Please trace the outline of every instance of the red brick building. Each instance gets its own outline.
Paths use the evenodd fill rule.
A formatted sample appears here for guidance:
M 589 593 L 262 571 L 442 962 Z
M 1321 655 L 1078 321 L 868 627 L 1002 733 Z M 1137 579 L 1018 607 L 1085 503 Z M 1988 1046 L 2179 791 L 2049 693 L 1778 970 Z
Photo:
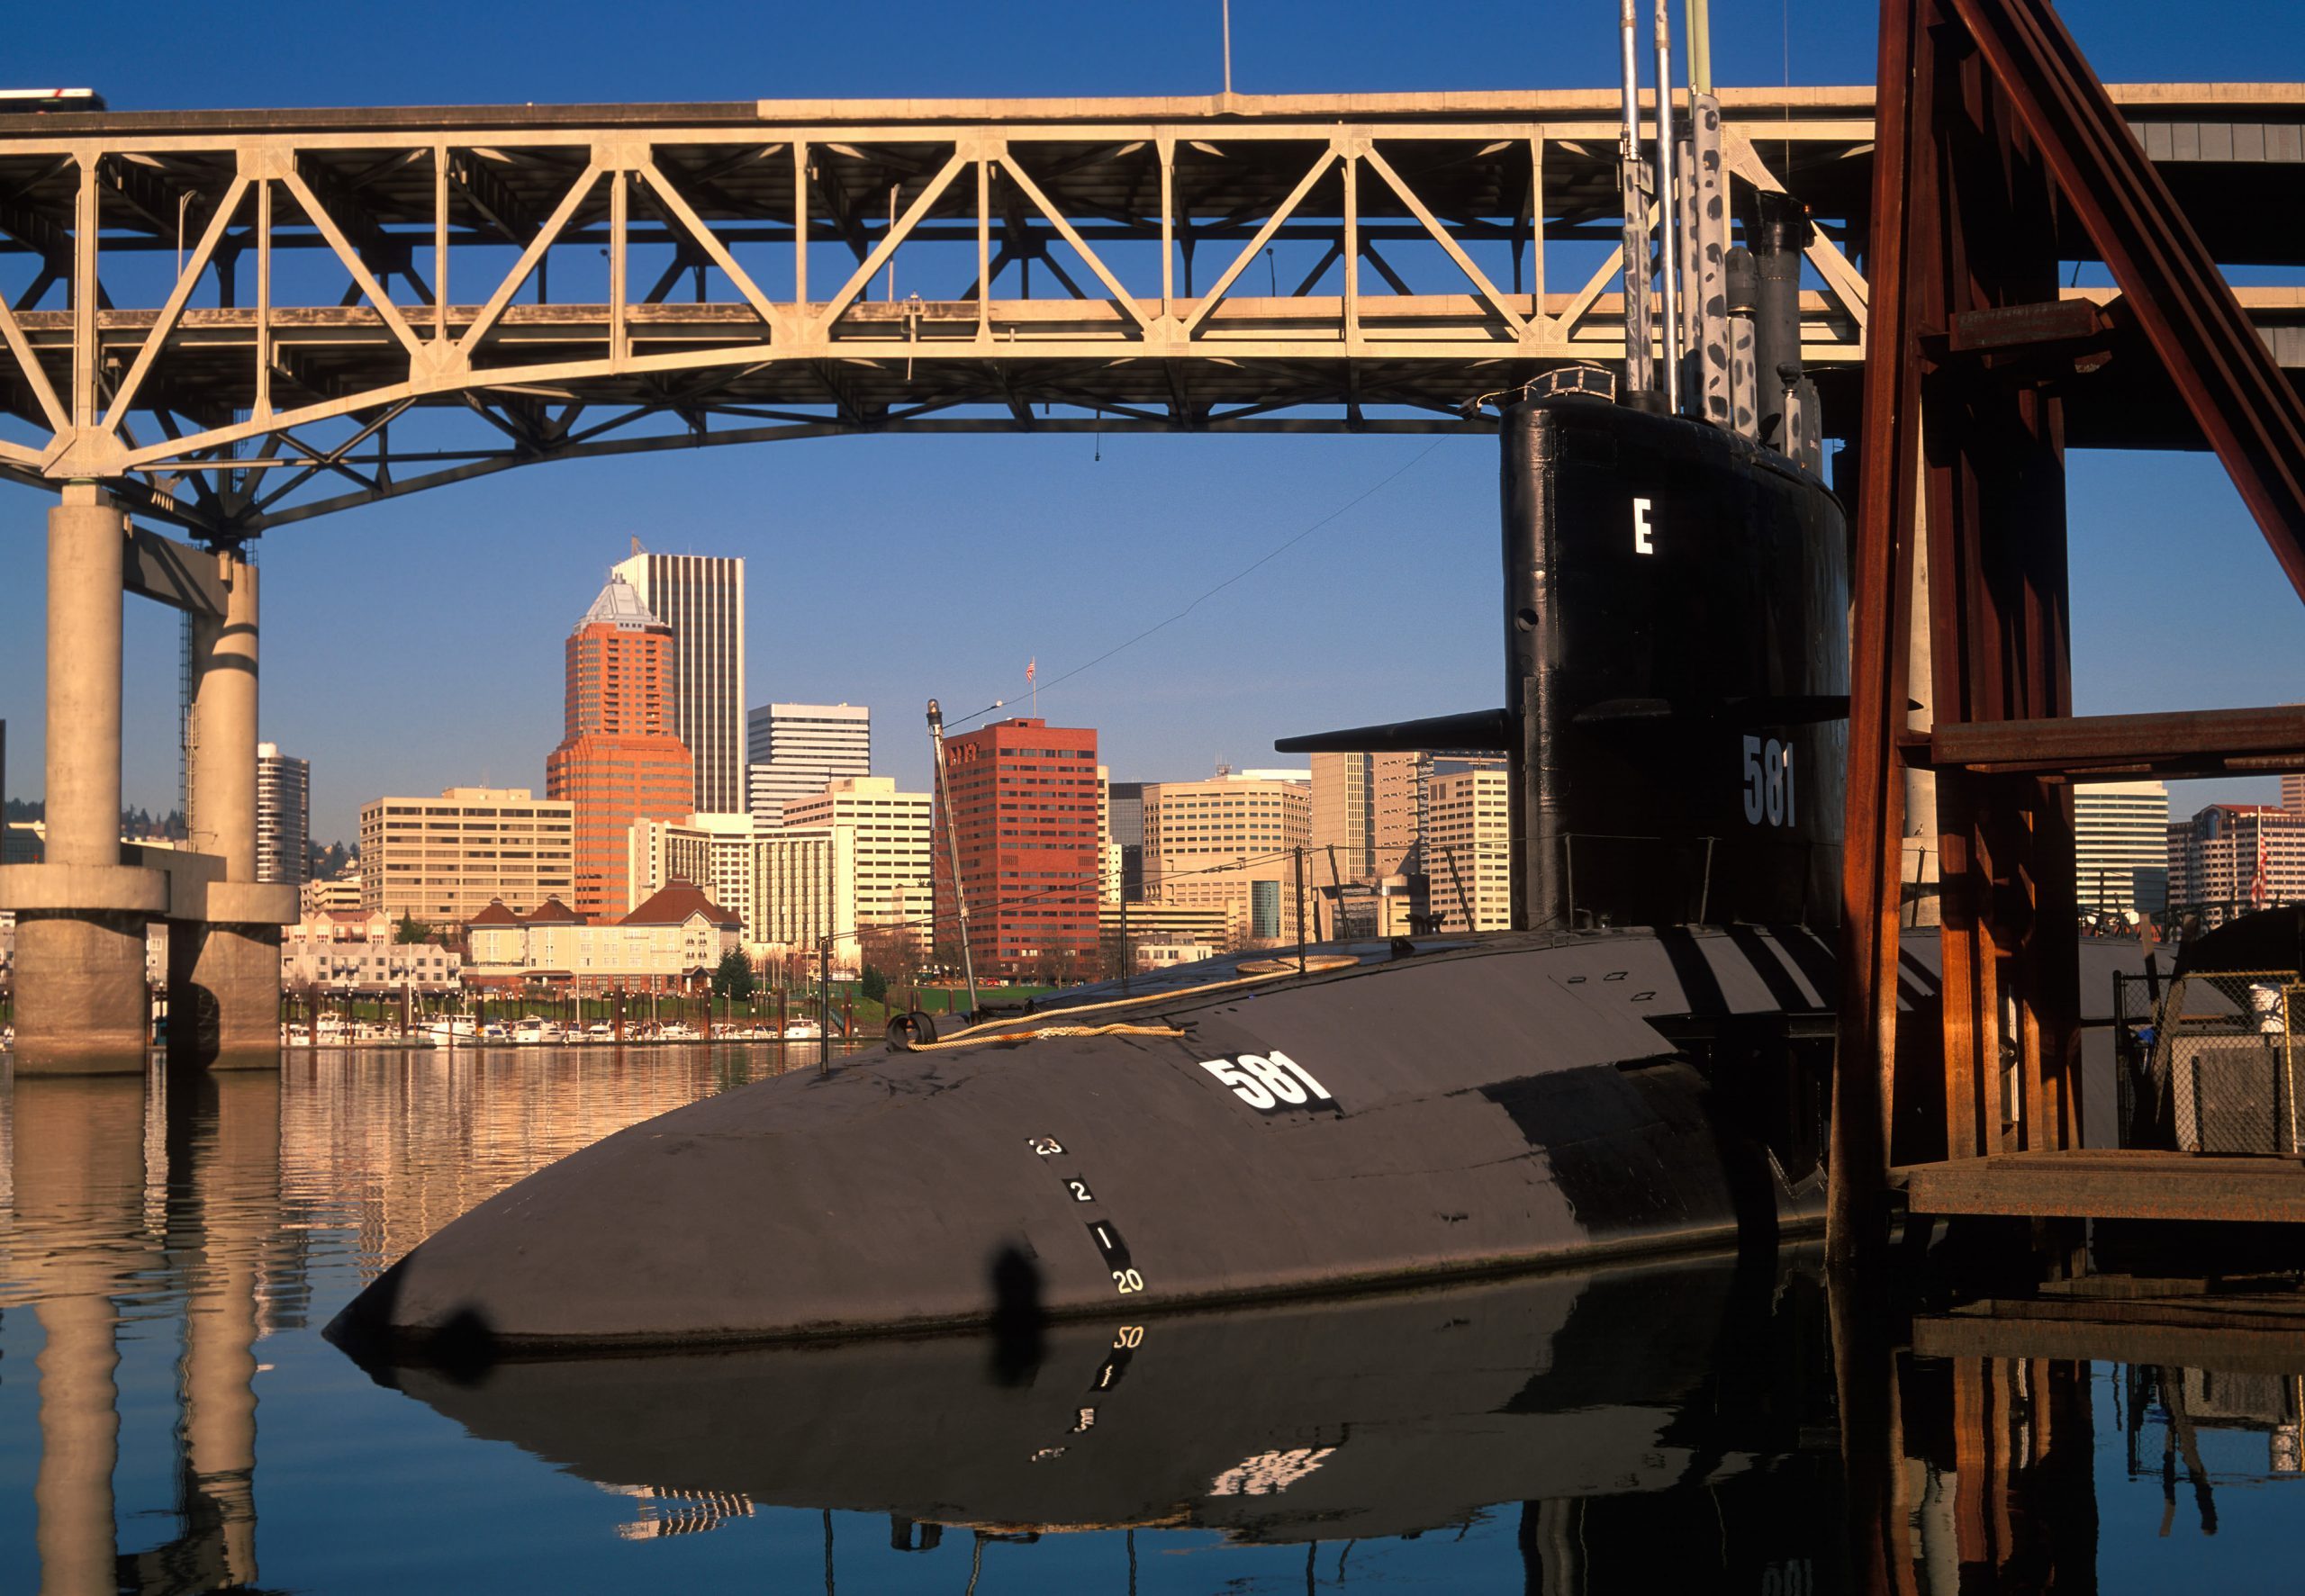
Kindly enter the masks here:
M 565 642 L 565 739 L 547 759 L 547 796 L 574 804 L 574 909 L 590 921 L 618 918 L 629 909 L 628 829 L 636 819 L 682 820 L 693 810 L 694 776 L 690 753 L 674 734 L 671 628 L 649 613 L 630 584 L 614 575 Z
M 1039 719 L 1019 717 L 946 737 L 945 757 L 975 967 L 980 978 L 1087 978 L 1098 973 L 1098 739 L 1095 729 L 1053 727 Z M 944 798 L 939 795 L 932 837 L 937 947 L 957 950 L 958 939 Z

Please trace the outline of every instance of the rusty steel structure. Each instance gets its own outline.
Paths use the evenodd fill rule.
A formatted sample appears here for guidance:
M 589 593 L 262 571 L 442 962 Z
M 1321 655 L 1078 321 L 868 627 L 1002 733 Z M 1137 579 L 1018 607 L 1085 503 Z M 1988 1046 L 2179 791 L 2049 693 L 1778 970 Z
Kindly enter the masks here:
M 1479 430 L 1478 401 L 1558 365 L 1625 359 L 1616 104 L 1602 91 L 1095 101 L 929 101 L 321 112 L 50 113 L 0 128 L 0 473 L 24 482 L 100 482 L 122 506 L 223 543 L 348 507 L 546 460 L 860 432 Z M 1801 353 L 1836 414 L 1853 417 L 1871 292 L 1858 260 L 1870 196 L 1871 92 L 1863 89 L 1722 90 L 1720 179 L 1731 213 L 1759 190 L 1789 189 L 1808 210 Z M 2299 172 L 2286 152 L 2305 135 L 2305 94 L 2285 86 L 2138 86 L 2120 103 L 2175 185 L 2235 242 L 2229 258 L 2256 258 L 2263 230 L 2230 214 L 2234 193 Z M 2167 434 L 2168 406 L 2114 369 L 2074 427 L 2111 442 Z M 2305 293 L 2258 288 L 2246 302 L 2289 370 L 2305 370 Z M 2119 296 L 2084 285 L 2049 293 L 2093 326 Z
M 1833 1116 L 1832 1254 L 1851 1262 L 1880 1241 L 1891 1160 L 1900 1161 L 1915 1213 L 2057 1217 L 2305 1218 L 2305 1172 L 2291 1159 L 2245 1174 L 2174 1156 L 2083 1154 L 2071 778 L 2086 775 L 2262 771 L 2305 765 L 2305 708 L 2074 717 L 2064 470 L 2070 410 L 2120 336 L 2159 370 L 2228 470 L 2287 576 L 2305 598 L 2305 402 L 2224 282 L 2211 250 L 2045 0 L 1884 0 L 1869 272 L 1871 322 L 1858 453 L 1839 1057 Z M 1907 772 L 1933 773 L 1944 954 L 1938 1036 L 1916 1039 L 1900 1072 L 1897 1023 Z M 2109 306 L 2080 306 L 2059 296 L 2062 261 L 2102 259 L 2122 291 Z

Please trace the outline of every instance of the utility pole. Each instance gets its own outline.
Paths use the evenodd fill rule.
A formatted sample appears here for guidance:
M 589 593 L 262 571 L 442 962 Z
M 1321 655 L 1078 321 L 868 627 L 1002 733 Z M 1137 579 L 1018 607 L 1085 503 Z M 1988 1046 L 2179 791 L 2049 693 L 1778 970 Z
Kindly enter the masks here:
M 945 761 L 943 722 L 939 702 L 934 699 L 927 701 L 927 713 L 931 736 L 939 798 L 943 809 L 961 951 L 971 1014 L 978 1009 L 977 987 L 974 978 L 966 901 L 957 841 L 957 819 L 953 807 Z
M 1293 850 L 1293 867 L 1297 900 L 1297 973 L 1301 976 L 1306 973 L 1306 863 L 1304 848 L 1300 845 Z
M 1132 962 L 1129 942 L 1128 901 L 1124 885 L 1119 902 L 1119 954 L 1121 987 L 1125 996 L 1129 995 Z
M 819 939 L 818 1015 L 820 1032 L 819 1069 L 820 1077 L 828 1075 L 831 1055 L 829 976 L 832 939 L 827 936 Z

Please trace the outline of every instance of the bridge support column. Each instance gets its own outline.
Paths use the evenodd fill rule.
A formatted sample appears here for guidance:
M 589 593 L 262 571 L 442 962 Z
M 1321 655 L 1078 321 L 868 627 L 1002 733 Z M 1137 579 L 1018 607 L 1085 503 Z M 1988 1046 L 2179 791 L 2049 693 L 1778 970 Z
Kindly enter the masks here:
M 165 902 L 165 885 L 156 872 L 123 866 L 120 841 L 124 515 L 95 483 L 73 483 L 49 516 L 45 786 L 46 861 L 0 870 L 0 906 L 17 911 L 15 1070 L 18 1075 L 139 1073 L 146 1066 L 149 1005 L 145 960 L 145 925 Z
M 192 617 L 192 715 L 187 825 L 191 848 L 221 861 L 223 877 L 207 887 L 203 920 L 171 922 L 169 1060 L 171 1067 L 278 1068 L 281 925 L 296 915 L 294 887 L 257 882 L 257 759 L 258 677 L 258 581 L 256 568 L 240 550 L 227 550 L 217 555 L 227 602 L 221 616 L 194 611 Z

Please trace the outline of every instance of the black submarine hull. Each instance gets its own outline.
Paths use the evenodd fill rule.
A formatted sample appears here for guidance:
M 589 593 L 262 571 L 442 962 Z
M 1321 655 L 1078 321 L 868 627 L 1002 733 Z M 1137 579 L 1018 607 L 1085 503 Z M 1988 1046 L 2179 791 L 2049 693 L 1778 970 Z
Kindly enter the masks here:
M 1653 1023 L 1705 1008 L 1717 1023 L 1828 1008 L 1828 950 L 1810 933 L 1617 933 L 1493 941 L 1205 996 L 1169 995 L 1126 1012 L 1131 1023 L 1179 1035 L 1061 1038 L 936 1052 L 884 1051 L 743 1087 L 630 1128 L 526 1178 L 428 1239 L 346 1309 L 330 1332 L 349 1345 L 414 1351 L 442 1340 L 510 1354 L 833 1335 L 1078 1315 L 1304 1293 L 1621 1254 L 1760 1242 L 1814 1222 L 1821 1190 L 1813 1167 L 1793 1174 Z

